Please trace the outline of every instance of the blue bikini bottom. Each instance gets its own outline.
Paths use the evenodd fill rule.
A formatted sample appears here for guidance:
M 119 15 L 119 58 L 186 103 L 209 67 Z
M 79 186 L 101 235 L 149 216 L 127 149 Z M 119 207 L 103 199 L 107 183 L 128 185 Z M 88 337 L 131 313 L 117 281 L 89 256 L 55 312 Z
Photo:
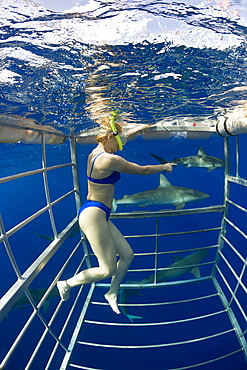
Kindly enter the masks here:
M 96 207 L 102 209 L 106 214 L 106 220 L 108 221 L 111 211 L 111 209 L 109 208 L 104 204 L 100 202 L 96 201 L 87 200 L 82 206 L 79 211 L 78 213 L 78 217 L 80 216 L 81 212 L 85 209 L 89 207 Z

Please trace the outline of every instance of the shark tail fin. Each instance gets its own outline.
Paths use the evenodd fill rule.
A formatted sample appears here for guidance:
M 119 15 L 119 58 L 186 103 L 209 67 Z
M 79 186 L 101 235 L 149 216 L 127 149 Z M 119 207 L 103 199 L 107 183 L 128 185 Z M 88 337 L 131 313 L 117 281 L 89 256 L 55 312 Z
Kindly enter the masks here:
M 113 198 L 112 205 L 112 213 L 115 213 L 116 212 L 117 206 L 116 200 L 117 199 Z
M 141 319 L 143 318 L 141 316 L 137 316 L 130 314 L 127 315 L 127 316 L 129 320 L 133 323 L 134 321 L 132 320 Z

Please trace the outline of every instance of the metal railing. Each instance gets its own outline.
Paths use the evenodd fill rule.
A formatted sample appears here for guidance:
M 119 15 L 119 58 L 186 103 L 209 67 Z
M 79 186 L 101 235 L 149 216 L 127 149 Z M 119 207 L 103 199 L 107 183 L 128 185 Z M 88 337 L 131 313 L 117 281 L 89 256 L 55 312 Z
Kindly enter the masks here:
M 43 187 L 46 201 L 46 205 L 6 231 L 4 220 L 0 219 L 0 243 L 4 248 L 15 276 L 15 281 L 0 300 L 0 317 L 2 321 L 24 295 L 32 310 L 20 325 L 7 349 L 1 354 L 1 370 L 15 362 L 23 343 L 28 342 L 31 348 L 22 358 L 20 369 L 38 369 L 40 359 L 42 355 L 42 369 L 63 370 L 71 368 L 97 370 L 107 370 L 114 369 L 115 363 L 110 358 L 122 358 L 117 370 L 126 369 L 130 362 L 133 369 L 139 369 L 138 360 L 140 356 L 148 362 L 152 352 L 152 368 L 160 369 L 160 355 L 170 360 L 165 365 L 166 370 L 190 369 L 209 364 L 215 369 L 229 361 L 241 360 L 246 365 L 247 349 L 246 342 L 247 330 L 246 326 L 247 316 L 245 301 L 246 289 L 246 230 L 232 215 L 235 208 L 245 216 L 247 212 L 246 205 L 238 204 L 231 196 L 231 185 L 246 189 L 247 181 L 242 176 L 240 139 L 225 139 L 225 200 L 223 205 L 190 209 L 149 212 L 134 212 L 111 214 L 111 220 L 126 222 L 131 219 L 135 222 L 147 219 L 154 220 L 152 232 L 143 233 L 140 221 L 134 235 L 124 235 L 129 241 L 149 241 L 150 249 L 145 248 L 135 254 L 135 265 L 128 270 L 126 281 L 130 275 L 132 280 L 121 285 L 122 292 L 129 292 L 129 299 L 119 304 L 124 314 L 120 315 L 111 314 L 109 321 L 108 306 L 99 293 L 109 288 L 110 282 L 101 282 L 76 289 L 69 301 L 65 303 L 57 299 L 48 315 L 41 311 L 53 296 L 58 297 L 55 284 L 68 271 L 75 274 L 82 269 L 92 265 L 94 257 L 90 252 L 83 234 L 78 233 L 77 238 L 70 241 L 70 250 L 65 256 L 62 252 L 63 246 L 78 226 L 77 218 L 73 217 L 64 229 L 58 234 L 56 217 L 53 210 L 56 205 L 61 203 L 70 196 L 74 197 L 75 209 L 79 209 L 81 203 L 75 137 L 71 134 L 70 141 L 71 163 L 47 167 L 46 141 L 42 138 L 42 168 L 2 178 L 0 184 L 41 173 L 43 177 Z M 13 251 L 11 237 L 46 212 L 49 214 L 49 218 L 54 238 L 23 273 L 19 266 Z M 73 188 L 51 202 L 50 187 L 47 172 L 58 171 L 66 167 L 71 168 Z M 195 216 L 200 220 L 198 229 L 167 232 L 158 222 L 167 216 L 176 219 Z M 186 264 L 188 271 L 193 272 L 197 278 L 189 278 L 184 271 L 184 265 L 176 265 L 164 266 L 164 261 L 169 261 L 171 256 L 179 254 L 183 257 L 196 252 L 208 250 L 208 255 L 199 262 Z M 49 284 L 37 301 L 29 286 L 39 278 L 57 256 L 64 262 L 55 270 L 49 270 Z M 159 241 L 207 234 L 210 241 L 207 245 L 198 240 L 193 247 L 174 250 Z M 226 348 L 219 347 L 217 352 L 208 350 L 199 361 L 193 359 L 192 353 L 206 345 L 213 348 L 223 340 L 230 345 Z M 160 272 L 168 273 L 177 269 L 177 278 L 172 280 L 158 278 Z M 216 225 L 207 225 L 203 215 L 219 214 Z M 143 320 L 129 320 L 128 309 L 141 313 Z M 30 345 L 30 332 L 38 325 L 39 329 L 34 341 Z M 135 291 L 142 291 L 145 297 L 134 300 L 130 294 Z M 197 306 L 197 314 L 192 314 L 190 308 L 192 304 Z M 243 243 L 235 244 L 235 232 Z M 145 283 L 145 278 L 153 273 L 153 279 Z M 161 330 L 165 332 L 164 341 L 159 339 Z M 182 352 L 189 355 L 183 359 L 177 354 Z M 96 339 L 89 333 L 95 333 L 100 328 Z M 142 265 L 143 258 L 148 263 L 147 268 Z M 189 284 L 192 289 L 180 290 Z M 200 267 L 202 275 L 197 275 Z M 230 258 L 233 254 L 235 263 Z

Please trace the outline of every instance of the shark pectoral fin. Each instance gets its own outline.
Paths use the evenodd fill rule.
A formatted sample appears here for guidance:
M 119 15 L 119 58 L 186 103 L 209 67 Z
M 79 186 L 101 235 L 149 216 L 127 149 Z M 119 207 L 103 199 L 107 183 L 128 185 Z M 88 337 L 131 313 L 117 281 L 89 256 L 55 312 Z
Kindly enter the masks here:
M 44 302 L 43 307 L 43 312 L 45 315 L 49 307 L 49 301 L 48 300 Z
M 54 237 L 52 237 L 41 234 L 35 232 L 36 235 L 45 239 L 49 241 L 53 241 L 54 239 Z
M 173 205 L 176 207 L 176 210 L 180 210 L 183 209 L 186 203 L 187 202 L 181 202 Z
M 201 276 L 200 271 L 198 267 L 195 267 L 192 271 L 191 269 L 191 273 L 195 276 L 195 278 L 199 279 Z

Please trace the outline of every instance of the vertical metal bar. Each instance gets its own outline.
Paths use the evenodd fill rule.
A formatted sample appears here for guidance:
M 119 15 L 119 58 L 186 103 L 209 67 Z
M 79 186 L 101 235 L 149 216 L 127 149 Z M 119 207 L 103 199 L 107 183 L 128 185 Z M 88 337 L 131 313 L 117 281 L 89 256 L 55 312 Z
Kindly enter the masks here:
M 70 323 L 71 317 L 73 316 L 73 312 L 78 303 L 81 293 L 84 287 L 85 286 L 81 285 L 78 293 L 77 294 L 72 306 L 68 314 L 61 330 L 59 334 L 58 339 L 61 339 L 67 327 Z M 51 353 L 48 361 L 44 370 L 52 369 L 50 367 L 50 366 L 52 362 L 58 348 L 59 344 L 59 342 L 56 342 Z M 50 326 L 56 317 L 57 313 L 57 312 L 55 311 L 49 322 L 49 324 Z M 77 269 L 76 274 L 80 270 L 82 263 L 83 265 L 84 260 L 85 259 L 83 259 Z M 57 311 L 59 311 L 59 305 L 57 308 Z
M 11 247 L 9 243 L 8 238 L 6 238 L 3 242 L 7 253 L 12 266 L 18 278 L 18 279 L 22 279 L 21 273 L 19 269 L 18 265 L 13 254 Z M 0 231 L 2 235 L 4 235 L 6 234 L 1 214 L 0 215 Z
M 51 205 L 50 197 L 50 193 L 49 189 L 48 180 L 47 171 L 44 171 L 43 174 L 44 187 L 47 204 L 49 207 L 48 211 L 49 213 L 51 224 L 54 236 L 55 237 L 57 237 L 58 236 L 55 222 L 53 212 Z M 42 165 L 43 169 L 46 169 L 47 167 L 46 153 L 45 140 L 45 136 L 43 132 L 41 136 L 42 148 Z
M 66 370 L 69 361 L 73 350 L 77 340 L 77 338 L 81 329 L 87 310 L 91 301 L 93 293 L 95 288 L 95 284 L 92 284 L 89 291 L 79 318 L 74 331 L 67 350 L 60 368 L 60 370 Z
M 157 277 L 158 261 L 158 234 L 159 224 L 159 220 L 156 216 L 156 228 L 155 245 L 155 265 L 154 280 L 154 284 L 158 283 L 157 282 Z
M 240 159 L 239 154 L 239 139 L 237 134 L 236 136 L 236 177 L 239 177 L 239 157 Z
M 81 195 L 80 188 L 79 180 L 78 165 L 77 156 L 76 143 L 76 139 L 74 135 L 73 134 L 70 138 L 70 150 L 72 166 L 72 174 L 74 187 L 76 191 L 75 194 L 75 199 L 77 211 L 78 212 L 81 206 L 81 198 L 80 193 Z
M 79 180 L 78 164 L 77 155 L 76 144 L 76 140 L 75 136 L 73 132 L 71 132 L 70 143 L 70 151 L 72 166 L 72 173 L 73 181 L 75 192 L 75 200 L 77 212 L 78 212 L 81 206 L 81 196 Z M 84 234 L 80 228 L 80 232 L 82 239 L 82 243 L 83 251 L 87 258 L 86 259 L 86 263 L 88 268 L 92 267 L 88 248 L 88 243 Z
M 230 188 L 229 183 L 227 176 L 229 175 L 230 171 L 230 141 L 229 137 L 224 137 L 224 157 L 225 161 L 224 180 L 224 207 L 225 207 L 222 218 L 221 227 L 221 228 L 218 239 L 218 248 L 220 251 L 223 247 L 224 243 L 224 238 L 226 231 L 226 223 L 225 218 L 227 217 L 229 204 L 228 204 L 227 200 L 229 199 Z M 217 271 L 217 270 L 215 266 L 219 263 L 220 257 L 219 253 L 217 253 L 216 257 L 216 261 L 214 266 L 212 270 L 212 275 L 214 278 Z
M 231 299 L 229 303 L 230 307 L 232 303 L 233 299 L 234 301 L 234 297 L 235 297 L 240 284 L 240 281 L 242 281 L 243 276 L 246 269 L 247 261 L 247 257 L 245 260 L 245 264 L 244 262 L 243 267 L 239 277 L 237 281 L 236 287 L 235 288 Z M 243 284 L 244 286 L 244 283 Z
M 220 286 L 216 278 L 213 278 L 213 282 L 215 287 L 224 306 L 227 311 L 228 315 L 234 329 L 239 342 L 241 347 L 243 350 L 246 362 L 247 362 L 247 344 L 244 336 L 240 326 L 235 315 L 228 302 L 225 295 Z

